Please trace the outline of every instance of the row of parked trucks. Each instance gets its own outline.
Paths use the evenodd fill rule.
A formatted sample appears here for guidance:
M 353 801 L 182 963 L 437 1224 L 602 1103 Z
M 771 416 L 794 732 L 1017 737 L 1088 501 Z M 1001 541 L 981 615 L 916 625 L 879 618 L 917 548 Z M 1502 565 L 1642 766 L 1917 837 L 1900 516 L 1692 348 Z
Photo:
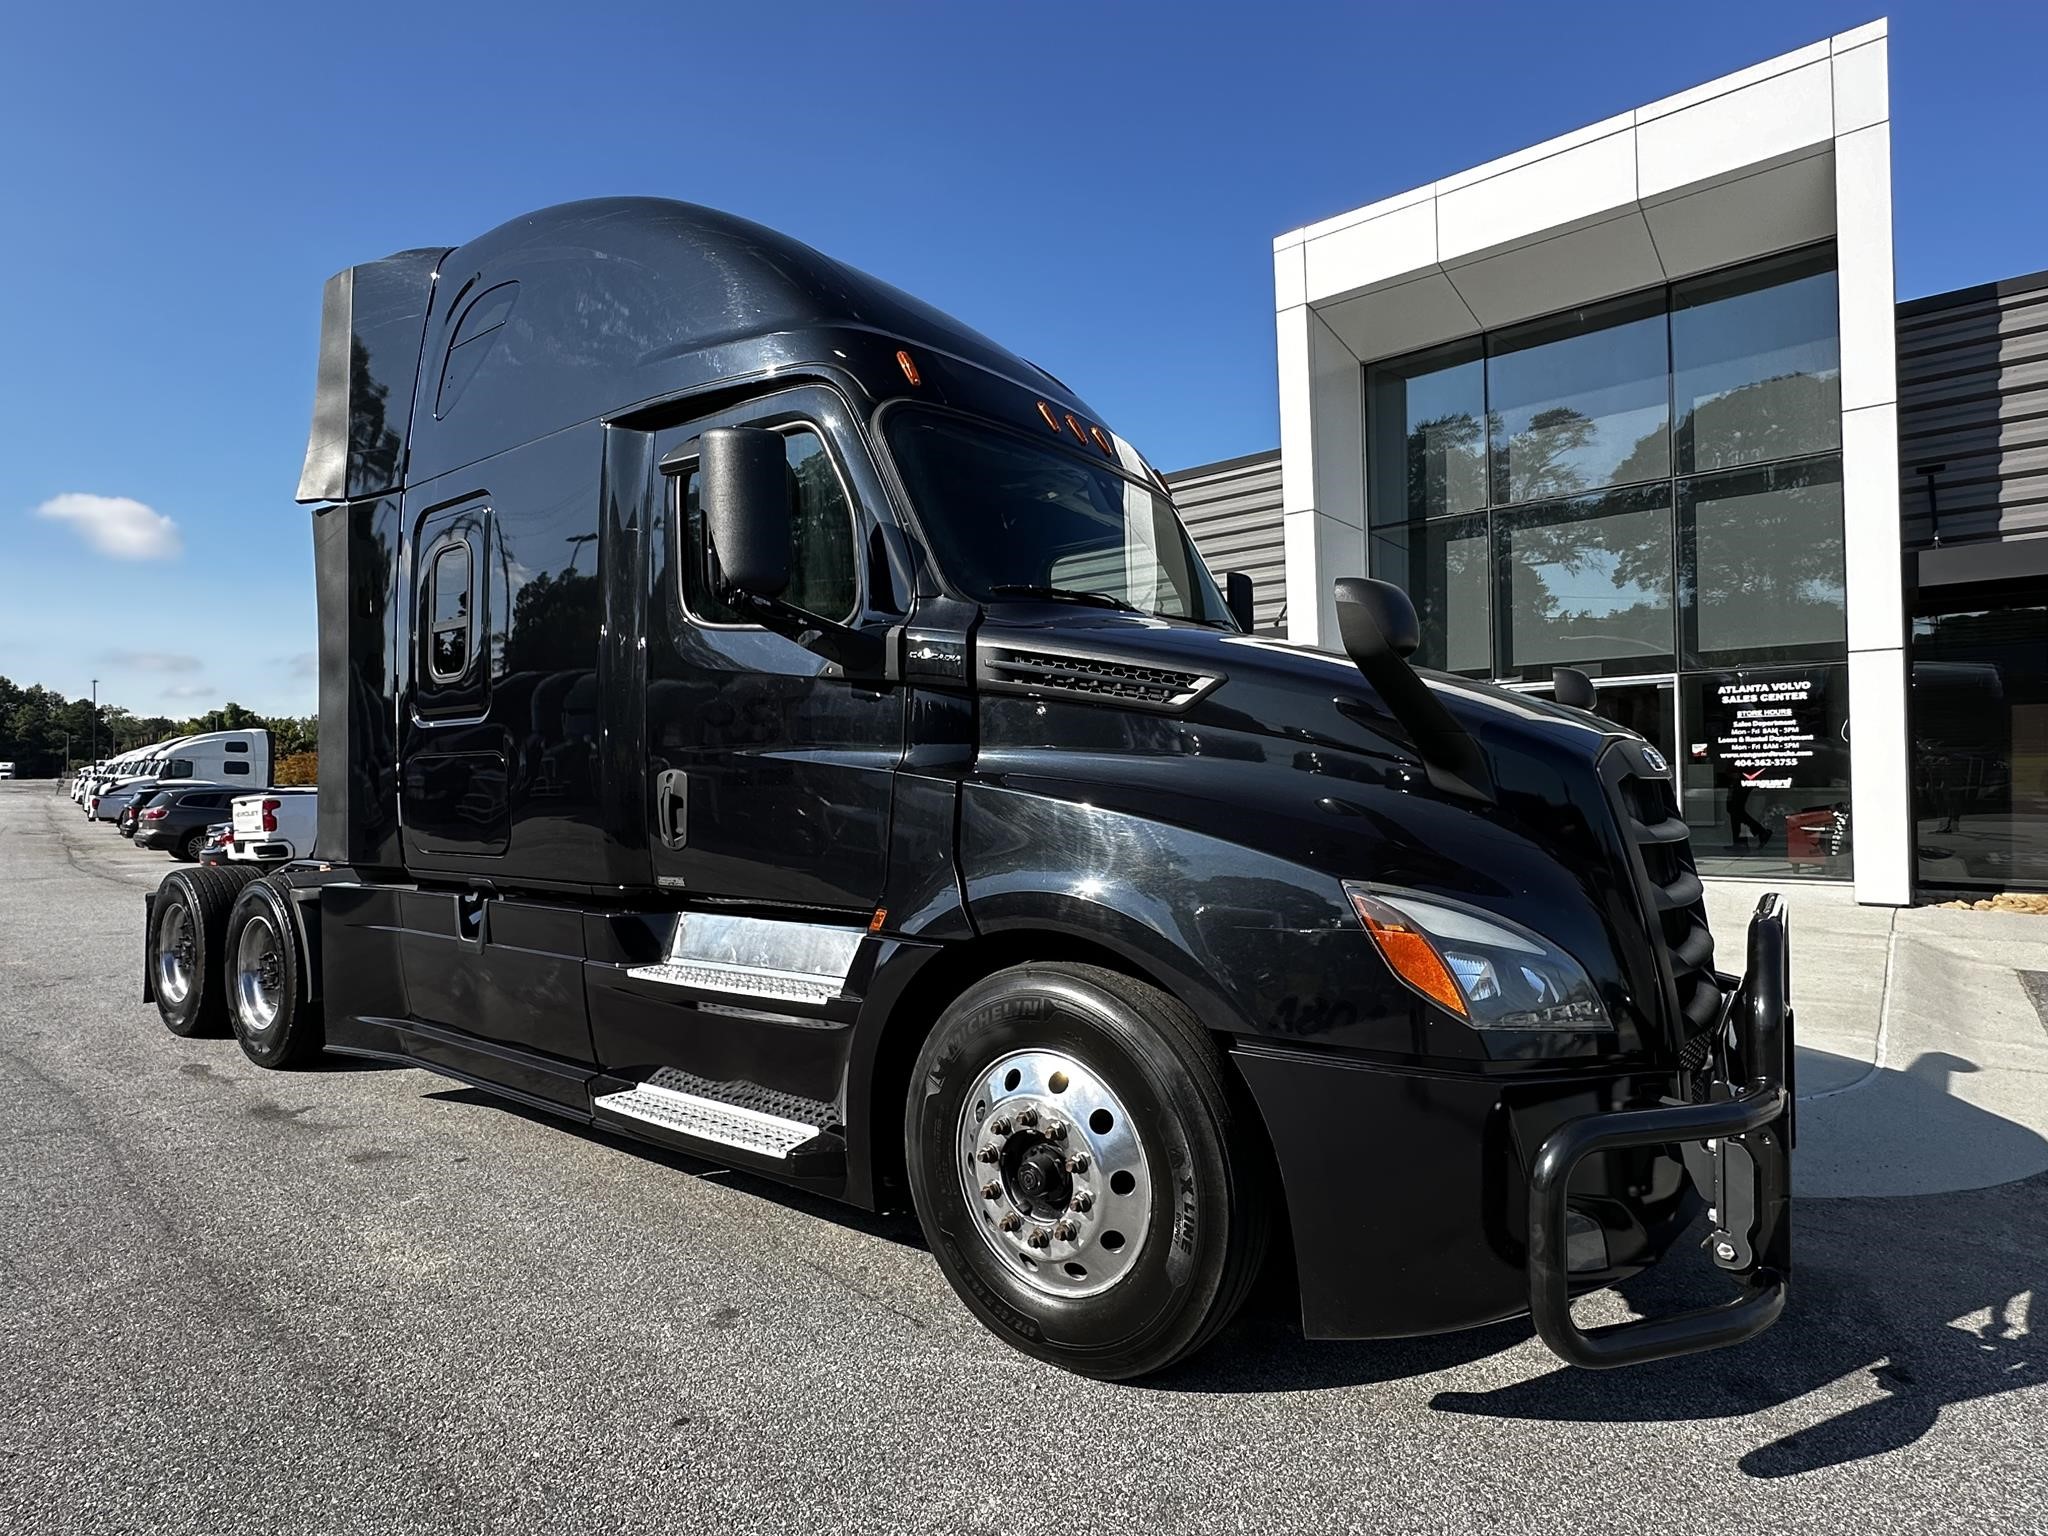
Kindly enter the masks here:
M 312 851 L 318 793 L 313 789 L 272 786 L 273 758 L 270 732 L 256 728 L 176 737 L 82 769 L 71 781 L 70 795 L 90 820 L 110 823 L 139 847 L 157 849 L 182 862 L 241 862 L 276 865 Z
M 325 1050 L 415 1063 L 580 1125 L 697 1155 L 862 1207 L 912 1210 L 963 1304 L 1015 1348 L 1080 1373 L 1117 1379 L 1162 1370 L 1214 1340 L 1273 1259 L 1311 1337 L 1378 1337 L 1464 1328 L 1523 1313 L 1565 1359 L 1606 1366 L 1739 1342 L 1779 1317 L 1789 1281 L 1790 1034 L 1784 911 L 1767 897 L 1721 970 L 1667 762 L 1575 688 L 1554 703 L 1411 667 L 1418 616 L 1402 591 L 1362 578 L 1336 583 L 1343 656 L 1251 634 L 1251 581 L 1206 570 L 1158 473 L 1060 379 L 911 297 L 762 226 L 686 203 L 613 198 L 541 211 L 472 240 L 353 266 L 329 282 L 301 501 L 314 505 L 322 742 L 316 856 L 277 870 L 179 869 L 150 898 L 144 988 L 179 1035 L 229 1024 L 253 1061 L 282 1068 Z M 1722 1305 L 1593 1330 L 1573 1320 L 1571 1298 L 1656 1263 L 1704 1215 L 1704 1252 L 1731 1292 Z

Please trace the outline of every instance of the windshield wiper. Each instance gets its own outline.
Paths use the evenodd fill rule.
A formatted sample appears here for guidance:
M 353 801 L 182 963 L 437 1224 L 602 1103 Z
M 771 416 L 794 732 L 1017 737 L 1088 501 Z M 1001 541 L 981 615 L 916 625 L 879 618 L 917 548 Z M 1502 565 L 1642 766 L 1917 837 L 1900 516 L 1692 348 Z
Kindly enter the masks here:
M 1029 584 L 997 584 L 988 589 L 993 597 L 1021 597 L 1073 602 L 1108 608 L 1124 612 L 1143 615 L 1146 611 L 1121 598 L 1098 591 Z

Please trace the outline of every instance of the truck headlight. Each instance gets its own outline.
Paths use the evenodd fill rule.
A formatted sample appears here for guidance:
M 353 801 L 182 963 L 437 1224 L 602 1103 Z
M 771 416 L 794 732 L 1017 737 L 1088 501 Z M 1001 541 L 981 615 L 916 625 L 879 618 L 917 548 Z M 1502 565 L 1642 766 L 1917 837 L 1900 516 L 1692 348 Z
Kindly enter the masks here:
M 1587 973 L 1572 957 L 1530 931 L 1499 916 L 1459 904 L 1347 881 L 1343 885 L 1356 913 L 1395 975 L 1409 988 L 1479 1029 L 1535 1031 L 1609 1030 L 1613 1027 Z

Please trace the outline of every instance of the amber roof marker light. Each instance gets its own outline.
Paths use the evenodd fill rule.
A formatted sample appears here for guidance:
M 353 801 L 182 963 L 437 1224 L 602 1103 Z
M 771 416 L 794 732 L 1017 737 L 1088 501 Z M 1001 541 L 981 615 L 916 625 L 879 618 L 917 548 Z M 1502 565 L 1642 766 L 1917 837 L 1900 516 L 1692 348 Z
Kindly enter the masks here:
M 1090 432 L 1098 448 L 1108 457 L 1115 460 L 1116 456 L 1113 445 L 1109 437 L 1100 426 L 1091 426 Z
M 1056 434 L 1062 430 L 1060 421 L 1051 407 L 1045 401 L 1041 400 L 1036 403 L 1038 412 L 1049 428 Z
M 914 387 L 922 385 L 920 372 L 914 360 L 906 350 L 899 349 L 895 354 L 896 360 L 908 383 Z

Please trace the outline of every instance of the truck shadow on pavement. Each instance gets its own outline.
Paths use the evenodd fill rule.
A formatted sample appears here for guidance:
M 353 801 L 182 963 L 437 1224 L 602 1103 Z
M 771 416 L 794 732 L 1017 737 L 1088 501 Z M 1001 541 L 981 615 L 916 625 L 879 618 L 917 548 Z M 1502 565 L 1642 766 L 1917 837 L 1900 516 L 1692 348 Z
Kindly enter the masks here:
M 2048 1382 L 2048 1349 L 2028 1327 L 2032 1298 L 2048 1293 L 2048 1172 L 1968 1192 L 1882 1198 L 1806 1198 L 1795 1204 L 1793 1297 L 1781 1322 L 1760 1339 L 1733 1349 L 1604 1373 L 1564 1367 L 1487 1391 L 1439 1390 L 1429 1401 L 1437 1411 L 1502 1418 L 1596 1424 L 1651 1424 L 1740 1418 L 1813 1399 L 1811 1423 L 1746 1449 L 1737 1461 L 1742 1472 L 1762 1480 L 1817 1470 L 1899 1450 L 1926 1435 L 1947 1407 Z M 1289 1265 L 1279 1263 L 1226 1334 L 1195 1360 L 1140 1385 L 1169 1392 L 1258 1393 L 1346 1389 L 1460 1371 L 1534 1340 L 1526 1318 L 1435 1337 L 1348 1342 L 1303 1340 L 1295 1324 Z M 914 1217 L 876 1214 L 599 1128 L 577 1127 L 475 1089 L 458 1086 L 427 1095 L 438 1102 L 477 1105 L 535 1121 L 891 1242 L 923 1247 Z M 1690 1250 L 1705 1231 L 1703 1223 L 1679 1242 L 1667 1262 L 1614 1288 L 1638 1315 L 1668 1313 L 1726 1298 L 1720 1275 Z M 1932 1137 L 1962 1134 L 1971 1116 L 1997 1122 L 1977 1132 L 2005 1136 L 2019 1128 L 1945 1094 L 1949 1072 L 1973 1070 L 1967 1061 L 1922 1059 L 1905 1071 Z
M 2048 1348 L 2030 1327 L 2029 1308 L 2048 1291 L 2048 1172 L 1996 1186 L 1954 1193 L 1799 1200 L 1795 1203 L 1792 1295 L 1784 1318 L 1760 1339 L 1727 1351 L 1603 1373 L 1564 1368 L 1487 1392 L 1441 1391 L 1430 1402 L 1441 1411 L 1510 1418 L 1592 1423 L 1665 1423 L 1725 1418 L 1788 1407 L 1812 1396 L 1813 1422 L 1748 1449 L 1737 1463 L 1752 1478 L 1777 1478 L 1874 1457 L 1910 1445 L 1932 1430 L 1944 1408 L 2048 1382 Z M 1930 1052 L 1902 1071 L 1886 1067 L 1872 1078 L 1869 1112 L 1910 1116 L 1931 1156 L 1950 1138 L 1970 1136 L 2024 1155 L 2021 1166 L 2038 1167 L 2041 1137 L 1947 1093 L 1951 1074 L 1978 1070 L 1963 1058 Z M 1726 1293 L 1708 1283 L 1681 1243 L 1668 1262 L 1616 1287 L 1638 1315 L 1653 1315 L 1707 1303 Z M 1831 1134 L 1842 1135 L 1856 1122 L 1837 1113 Z

